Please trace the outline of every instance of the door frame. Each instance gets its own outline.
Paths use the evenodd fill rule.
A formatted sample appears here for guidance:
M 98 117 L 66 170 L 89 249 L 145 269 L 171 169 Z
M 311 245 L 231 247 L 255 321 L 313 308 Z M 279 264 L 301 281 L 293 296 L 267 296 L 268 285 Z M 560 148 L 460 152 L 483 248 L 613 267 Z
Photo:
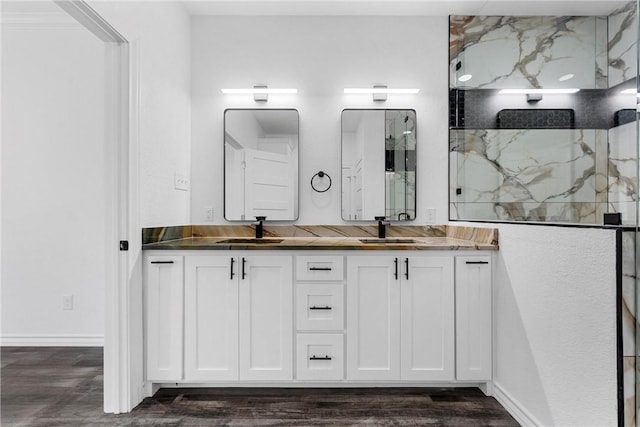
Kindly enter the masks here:
M 141 240 L 139 223 L 138 184 L 138 149 L 139 83 L 137 43 L 132 44 L 83 0 L 52 0 L 83 26 L 105 43 L 105 141 L 104 145 L 106 218 L 105 225 L 105 315 L 104 338 L 104 411 L 108 413 L 129 412 L 143 397 L 142 348 L 140 342 L 131 338 L 141 334 L 141 308 L 132 307 L 130 303 L 137 300 L 131 293 L 140 286 L 130 286 L 132 281 L 141 280 L 140 263 L 135 261 L 140 255 Z M 130 250 L 121 248 L 121 241 L 126 241 Z

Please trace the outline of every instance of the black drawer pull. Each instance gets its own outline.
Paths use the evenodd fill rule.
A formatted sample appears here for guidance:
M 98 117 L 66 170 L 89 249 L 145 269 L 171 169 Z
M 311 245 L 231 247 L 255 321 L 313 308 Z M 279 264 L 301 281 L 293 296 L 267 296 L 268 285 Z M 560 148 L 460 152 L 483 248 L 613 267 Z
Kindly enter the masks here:
M 330 271 L 333 269 L 330 267 L 309 267 L 309 270 L 312 271 Z
M 311 360 L 331 360 L 333 359 L 329 356 L 328 355 L 323 357 L 318 357 L 314 355 L 308 359 Z
M 487 261 L 466 261 L 466 264 L 489 264 L 489 262 Z
M 319 307 L 315 306 L 312 306 L 308 308 L 311 310 L 330 310 L 333 308 L 330 306 Z
M 173 261 L 151 261 L 151 264 L 172 264 L 175 262 Z

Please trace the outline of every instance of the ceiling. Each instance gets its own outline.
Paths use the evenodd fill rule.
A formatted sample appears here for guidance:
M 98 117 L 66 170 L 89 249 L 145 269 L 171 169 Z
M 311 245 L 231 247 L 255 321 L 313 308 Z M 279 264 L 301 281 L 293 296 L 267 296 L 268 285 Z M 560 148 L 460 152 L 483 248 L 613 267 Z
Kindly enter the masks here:
M 431 16 L 466 15 L 571 15 L 577 16 L 598 15 L 607 15 L 628 3 L 629 1 L 611 0 L 444 0 L 182 0 L 190 15 L 287 16 Z

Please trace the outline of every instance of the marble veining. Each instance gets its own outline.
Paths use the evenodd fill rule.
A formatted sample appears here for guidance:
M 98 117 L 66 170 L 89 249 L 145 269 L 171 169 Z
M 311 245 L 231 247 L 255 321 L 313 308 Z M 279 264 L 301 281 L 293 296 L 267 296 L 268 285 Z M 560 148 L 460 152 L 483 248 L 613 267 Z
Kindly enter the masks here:
M 637 150 L 636 123 L 632 122 L 610 129 L 609 134 L 608 170 L 607 193 L 610 212 L 622 212 L 623 224 L 635 224 L 636 217 L 635 204 L 638 198 L 638 184 L 637 171 L 638 167 Z
M 165 250 L 182 249 L 205 250 L 210 249 L 229 250 L 234 249 L 275 250 L 498 250 L 498 230 L 491 228 L 479 228 L 449 225 L 421 226 L 391 225 L 387 226 L 387 236 L 390 240 L 377 242 L 377 225 L 265 225 L 263 238 L 258 244 L 247 240 L 255 235 L 254 225 L 192 225 L 192 235 L 176 239 L 151 241 L 147 239 L 143 246 L 144 250 Z M 151 231 L 142 231 L 148 236 L 172 236 L 180 232 L 168 230 L 164 232 L 155 229 Z M 229 242 L 229 238 L 242 238 L 246 241 L 237 242 Z M 360 239 L 374 240 L 376 243 L 364 243 Z M 393 239 L 406 239 L 411 241 L 404 242 L 391 241 Z
M 612 13 L 608 18 L 608 58 L 609 88 L 635 77 L 637 73 L 637 38 L 636 3 L 629 1 L 627 5 Z
M 559 16 L 450 16 L 450 35 L 451 87 L 475 88 L 566 87 L 594 88 L 603 83 L 603 76 L 606 72 L 603 66 L 603 53 L 606 49 L 606 37 L 596 38 L 597 33 L 603 31 L 602 23 L 598 24 L 596 17 Z M 565 73 L 575 73 L 574 78 L 566 82 L 559 82 L 558 78 Z M 456 79 L 463 74 L 470 74 L 474 77 L 465 83 Z
M 452 214 L 457 218 L 489 220 L 515 220 L 596 223 L 596 213 L 604 210 L 595 206 L 605 198 L 600 194 L 607 189 L 602 184 L 602 175 L 606 173 L 606 166 L 599 163 L 596 154 L 606 149 L 606 130 L 525 129 L 503 130 L 476 129 L 472 130 L 450 130 L 451 171 L 456 175 L 451 181 Z

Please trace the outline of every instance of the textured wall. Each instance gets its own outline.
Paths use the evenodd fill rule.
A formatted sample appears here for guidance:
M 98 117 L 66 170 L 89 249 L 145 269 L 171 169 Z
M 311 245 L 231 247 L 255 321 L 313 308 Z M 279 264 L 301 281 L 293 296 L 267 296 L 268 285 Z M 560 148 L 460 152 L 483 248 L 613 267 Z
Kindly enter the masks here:
M 500 401 L 504 404 L 506 398 L 517 404 L 528 417 L 538 425 L 587 426 L 617 425 L 616 364 L 616 317 L 615 230 L 564 228 L 559 227 L 498 224 L 500 236 L 500 249 L 494 273 L 495 383 Z

